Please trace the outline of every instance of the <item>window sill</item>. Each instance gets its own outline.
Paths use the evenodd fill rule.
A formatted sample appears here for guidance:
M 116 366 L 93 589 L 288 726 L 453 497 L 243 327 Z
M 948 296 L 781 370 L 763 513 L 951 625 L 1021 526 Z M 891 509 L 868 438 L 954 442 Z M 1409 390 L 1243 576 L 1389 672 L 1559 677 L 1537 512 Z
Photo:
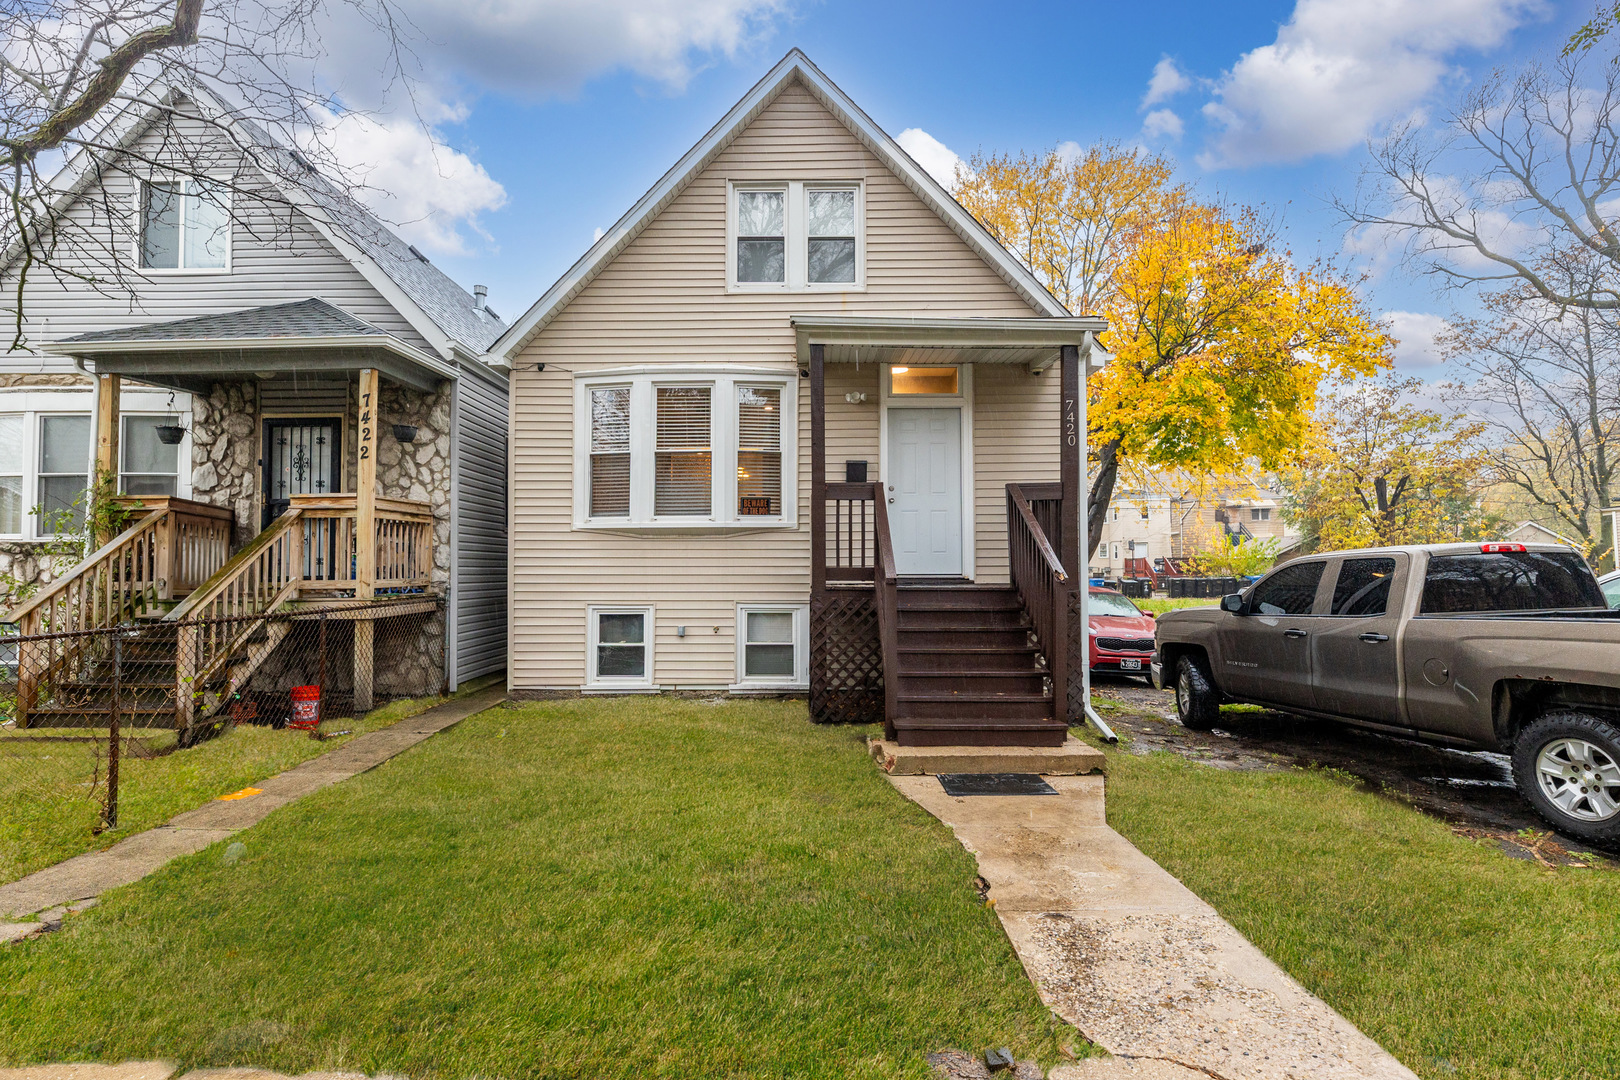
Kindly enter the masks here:
M 746 682 L 729 686 L 727 689 L 730 694 L 739 696 L 756 695 L 774 695 L 786 693 L 806 693 L 809 689 L 808 683 L 791 682 L 785 683 Z
M 140 268 L 137 272 L 143 276 L 152 277 L 226 276 L 232 273 L 232 269 L 228 267 L 220 268 L 161 268 L 150 267 Z
M 761 531 L 792 531 L 798 528 L 797 522 L 789 520 L 771 520 L 755 522 L 707 522 L 678 520 L 645 522 L 597 521 L 575 522 L 574 529 L 584 531 L 616 532 L 630 535 L 675 532 L 700 534 L 707 533 L 739 533 Z
M 726 290 L 728 294 L 784 294 L 799 295 L 807 293 L 829 293 L 833 294 L 866 292 L 865 282 L 833 283 L 808 283 L 793 287 L 783 283 L 752 283 L 730 282 Z
M 656 694 L 660 692 L 660 687 L 644 684 L 621 685 L 603 684 L 585 684 L 580 687 L 580 693 L 587 695 L 623 695 L 638 694 L 643 695 Z

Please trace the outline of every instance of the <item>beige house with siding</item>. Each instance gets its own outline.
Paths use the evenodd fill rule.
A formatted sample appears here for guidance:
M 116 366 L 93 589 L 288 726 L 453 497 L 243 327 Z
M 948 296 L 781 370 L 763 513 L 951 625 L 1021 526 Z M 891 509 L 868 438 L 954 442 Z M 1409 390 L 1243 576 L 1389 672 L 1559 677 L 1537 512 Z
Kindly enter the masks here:
M 1066 546 L 1076 567 L 1077 520 L 1083 423 L 1079 361 L 1104 323 L 1071 315 L 805 56 L 791 51 L 490 349 L 511 371 L 510 683 L 512 691 L 808 693 L 816 720 L 882 715 L 909 741 L 1048 741 L 1066 722 L 1065 624 L 1077 576 L 1056 570 Z

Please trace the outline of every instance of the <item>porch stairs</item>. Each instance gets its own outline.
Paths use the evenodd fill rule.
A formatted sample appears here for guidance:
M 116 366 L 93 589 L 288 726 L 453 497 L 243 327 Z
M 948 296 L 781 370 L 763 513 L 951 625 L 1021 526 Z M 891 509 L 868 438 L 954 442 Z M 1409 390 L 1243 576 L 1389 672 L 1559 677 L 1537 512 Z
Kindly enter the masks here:
M 909 583 L 901 578 L 897 592 L 898 619 L 895 706 L 889 724 L 898 743 L 911 746 L 970 745 L 1063 746 L 1068 724 L 1056 714 L 1051 674 L 1035 634 L 1033 621 L 1015 588 Z

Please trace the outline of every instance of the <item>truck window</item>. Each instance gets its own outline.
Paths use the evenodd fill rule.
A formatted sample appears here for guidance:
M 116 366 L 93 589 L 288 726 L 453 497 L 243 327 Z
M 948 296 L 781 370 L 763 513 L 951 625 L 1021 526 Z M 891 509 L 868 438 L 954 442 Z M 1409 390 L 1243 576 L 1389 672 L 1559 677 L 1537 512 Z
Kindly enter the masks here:
M 1250 600 L 1250 609 L 1262 615 L 1305 615 L 1311 613 L 1325 564 L 1319 560 L 1284 566 L 1256 585 Z
M 1381 616 L 1386 614 L 1391 584 L 1396 566 L 1394 558 L 1377 558 L 1347 559 L 1341 566 L 1334 592 L 1331 611 L 1333 615 L 1352 616 Z
M 1431 559 L 1425 580 L 1421 608 L 1423 614 L 1599 608 L 1606 606 L 1596 581 L 1583 559 L 1571 552 L 1500 552 L 1437 556 Z

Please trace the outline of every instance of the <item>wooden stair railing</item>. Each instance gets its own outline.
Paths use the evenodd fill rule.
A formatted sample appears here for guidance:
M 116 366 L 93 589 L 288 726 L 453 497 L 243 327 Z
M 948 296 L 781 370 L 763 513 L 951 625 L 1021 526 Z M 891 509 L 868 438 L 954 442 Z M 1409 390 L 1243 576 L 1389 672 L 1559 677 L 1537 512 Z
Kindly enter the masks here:
M 899 660 L 899 632 L 898 579 L 886 503 L 881 483 L 872 483 L 871 487 L 874 510 L 874 523 L 872 531 L 874 546 L 873 572 L 875 593 L 874 598 L 883 660 L 885 705 L 884 712 L 885 736 L 891 740 L 895 738 L 894 719 L 898 714 Z
M 285 625 L 268 630 L 244 657 L 237 657 L 266 623 L 268 616 L 298 595 L 304 557 L 300 508 L 288 509 L 224 565 L 210 580 L 167 614 L 165 620 L 178 623 L 176 651 L 176 726 L 187 740 L 198 722 L 210 716 L 251 674 L 286 633 Z M 224 689 L 209 686 L 222 674 L 228 675 Z
M 1007 485 L 1010 575 L 1021 600 L 1029 614 L 1041 647 L 1044 651 L 1052 682 L 1055 719 L 1066 719 L 1068 695 L 1069 627 L 1069 596 L 1074 587 L 1023 488 L 1017 483 Z

